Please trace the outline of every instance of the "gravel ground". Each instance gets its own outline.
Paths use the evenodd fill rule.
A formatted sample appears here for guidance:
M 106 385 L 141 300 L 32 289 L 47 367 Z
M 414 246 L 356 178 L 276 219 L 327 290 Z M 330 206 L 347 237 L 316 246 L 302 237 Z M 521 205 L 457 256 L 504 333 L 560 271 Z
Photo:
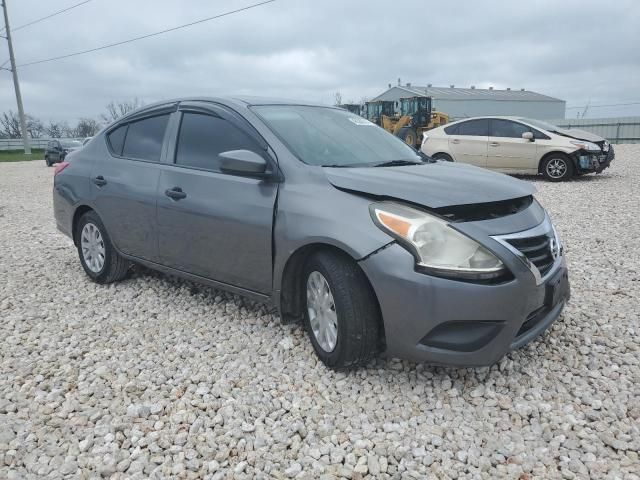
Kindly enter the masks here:
M 301 327 L 281 325 L 271 310 L 240 298 L 142 269 L 120 284 L 101 287 L 90 282 L 82 270 L 71 241 L 55 230 L 51 205 L 52 170 L 39 161 L 0 165 L 0 478 L 242 478 L 588 478 L 640 479 L 640 347 L 638 318 L 640 295 L 640 226 L 640 145 L 617 146 L 617 159 L 606 173 L 556 185 L 535 179 L 539 200 L 548 208 L 566 245 L 573 290 L 572 301 L 550 333 L 488 369 L 449 369 L 395 360 L 378 359 L 367 368 L 346 374 L 329 371 L 318 362 Z

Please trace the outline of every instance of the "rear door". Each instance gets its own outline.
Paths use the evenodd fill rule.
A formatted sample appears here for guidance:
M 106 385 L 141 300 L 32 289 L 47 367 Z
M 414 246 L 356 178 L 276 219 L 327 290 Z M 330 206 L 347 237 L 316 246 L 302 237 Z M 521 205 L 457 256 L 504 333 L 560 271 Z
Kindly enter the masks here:
M 458 123 L 449 138 L 449 149 L 455 161 L 485 167 L 487 163 L 488 133 L 489 128 L 487 119 L 476 119 Z
M 274 164 L 266 150 L 266 144 L 246 121 L 237 114 L 221 107 L 193 102 L 180 105 L 180 120 L 171 157 L 163 167 L 157 190 L 157 214 L 159 234 L 159 256 L 162 264 L 183 271 L 238 287 L 261 293 L 270 293 L 272 284 L 272 227 L 278 184 L 268 180 L 221 173 L 219 154 L 226 151 L 242 149 L 253 151 Z M 182 198 L 176 198 L 176 190 Z
M 152 261 L 157 261 L 156 191 L 160 174 L 159 165 L 163 157 L 163 147 L 165 140 L 165 133 L 172 110 L 176 111 L 176 105 L 158 109 L 120 125 L 109 131 L 105 136 L 110 154 L 95 162 L 93 166 L 91 178 L 95 207 L 101 217 L 112 240 L 118 249 L 125 254 Z
M 522 138 L 522 134 L 526 132 L 530 132 L 535 135 L 532 128 L 521 123 L 505 119 L 490 119 L 490 130 L 487 167 L 496 170 L 506 172 L 518 172 L 522 173 L 537 172 L 537 161 L 536 150 L 537 146 L 535 142 Z

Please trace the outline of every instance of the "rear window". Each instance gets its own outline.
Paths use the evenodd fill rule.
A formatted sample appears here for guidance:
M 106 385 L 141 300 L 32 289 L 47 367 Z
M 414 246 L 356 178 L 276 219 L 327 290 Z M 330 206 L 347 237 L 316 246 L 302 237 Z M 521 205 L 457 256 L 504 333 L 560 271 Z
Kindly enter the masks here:
M 122 155 L 122 152 L 127 129 L 129 125 L 122 125 L 109 133 L 107 136 L 112 151 L 118 155 Z
M 160 159 L 162 146 L 164 135 L 170 114 L 166 114 L 147 118 L 130 123 L 126 136 L 122 153 L 123 156 L 131 158 L 158 162 Z

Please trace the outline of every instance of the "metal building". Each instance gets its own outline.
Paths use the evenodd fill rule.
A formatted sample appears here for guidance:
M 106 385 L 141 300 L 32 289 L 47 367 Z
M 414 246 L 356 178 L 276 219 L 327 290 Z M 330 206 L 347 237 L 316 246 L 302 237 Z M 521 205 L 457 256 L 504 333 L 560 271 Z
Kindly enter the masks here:
M 502 90 L 493 89 L 468 88 L 421 86 L 414 86 L 410 83 L 403 85 L 389 86 L 388 90 L 370 101 L 387 100 L 392 100 L 396 102 L 401 98 L 415 96 L 432 96 L 432 108 L 448 114 L 452 119 L 488 115 L 506 115 L 521 116 L 538 119 L 565 118 L 566 101 L 523 89 L 514 90 L 510 89 Z

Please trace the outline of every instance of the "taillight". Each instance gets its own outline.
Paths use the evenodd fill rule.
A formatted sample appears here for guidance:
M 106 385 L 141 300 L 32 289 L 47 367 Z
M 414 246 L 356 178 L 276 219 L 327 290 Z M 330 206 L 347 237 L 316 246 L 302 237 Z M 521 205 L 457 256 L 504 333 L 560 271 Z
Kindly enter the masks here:
M 55 164 L 54 175 L 54 176 L 59 174 L 60 173 L 66 168 L 70 165 L 70 163 L 65 161 Z

